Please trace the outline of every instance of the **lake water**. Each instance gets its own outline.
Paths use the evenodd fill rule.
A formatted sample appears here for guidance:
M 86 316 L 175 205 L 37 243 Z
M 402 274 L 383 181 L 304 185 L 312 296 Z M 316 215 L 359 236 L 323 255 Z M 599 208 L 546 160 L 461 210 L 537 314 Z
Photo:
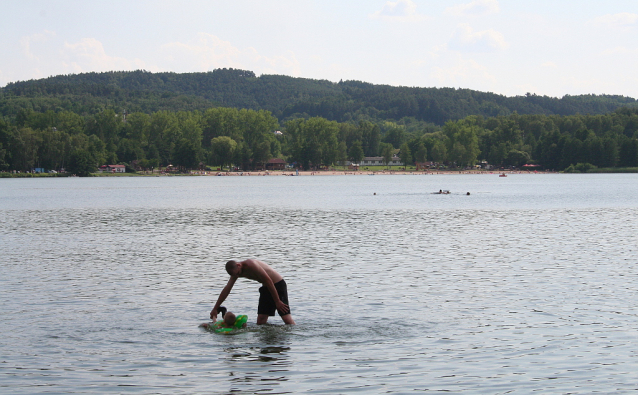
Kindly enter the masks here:
M 145 394 L 244 393 L 516 393 L 635 393 L 638 389 L 638 224 L 638 175 L 515 174 L 503 179 L 493 175 L 240 177 L 188 177 L 24 179 L 0 179 L 0 392 L 15 394 L 58 393 L 141 393 Z M 226 337 L 200 329 L 228 277 L 223 268 L 226 259 L 258 258 L 270 264 L 286 278 L 296 327 L 285 327 L 277 316 L 266 326 L 255 326 L 259 284 L 240 278 L 225 305 L 234 312 L 250 316 L 247 330 Z M 441 188 L 453 192 L 448 195 L 431 194 Z

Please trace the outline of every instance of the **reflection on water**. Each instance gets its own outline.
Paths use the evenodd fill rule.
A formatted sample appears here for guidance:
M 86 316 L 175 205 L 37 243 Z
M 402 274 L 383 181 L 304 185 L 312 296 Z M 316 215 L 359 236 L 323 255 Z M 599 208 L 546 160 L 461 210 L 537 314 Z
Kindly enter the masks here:
M 546 188 L 572 198 L 560 206 L 541 188 L 524 189 L 526 196 L 502 206 L 502 193 L 515 200 L 518 195 L 498 180 L 479 186 L 487 198 L 476 208 L 460 195 L 426 197 L 433 207 L 405 200 L 420 196 L 417 183 L 406 185 L 397 207 L 379 205 L 380 200 L 368 201 L 369 180 L 347 186 L 363 202 L 354 209 L 348 199 L 309 208 L 309 192 L 326 197 L 321 184 L 288 185 L 294 177 L 281 178 L 265 188 L 262 205 L 250 194 L 250 204 L 222 203 L 215 191 L 200 184 L 202 180 L 180 181 L 184 201 L 178 204 L 177 190 L 156 188 L 148 206 L 127 200 L 137 192 L 127 188 L 92 187 L 87 193 L 107 190 L 123 207 L 88 206 L 85 192 L 77 190 L 79 207 L 21 207 L 19 202 L 10 203 L 12 209 L 0 209 L 0 302 L 2 309 L 0 355 L 0 393 L 38 393 L 135 392 L 146 393 L 254 393 L 343 392 L 400 393 L 419 391 L 466 393 L 550 393 L 631 392 L 638 381 L 636 288 L 638 237 L 636 220 L 638 208 L 620 197 L 632 194 L 637 183 L 602 183 L 596 188 L 577 182 L 569 184 L 571 195 L 562 186 L 568 178 Z M 266 326 L 255 325 L 259 284 L 240 279 L 225 305 L 237 313 L 249 315 L 249 328 L 227 337 L 199 329 L 228 278 L 222 267 L 227 258 L 258 257 L 273 265 L 287 280 L 296 327 L 284 327 L 277 316 Z M 382 200 L 396 187 L 396 178 L 369 177 Z M 26 190 L 3 192 L 31 203 L 43 199 L 38 189 Z M 221 195 L 240 196 L 254 184 L 229 186 Z M 604 201 L 610 190 L 620 200 Z M 284 204 L 276 205 L 283 193 L 288 197 Z

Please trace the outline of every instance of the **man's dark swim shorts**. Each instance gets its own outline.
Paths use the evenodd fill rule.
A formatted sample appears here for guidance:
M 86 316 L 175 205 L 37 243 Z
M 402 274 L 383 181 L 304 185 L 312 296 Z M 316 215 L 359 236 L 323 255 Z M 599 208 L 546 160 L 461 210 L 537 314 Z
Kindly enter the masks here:
M 260 295 L 258 309 L 258 314 L 265 314 L 270 316 L 274 316 L 277 309 L 275 302 L 270 292 L 266 286 L 263 286 L 259 288 Z M 287 290 L 287 286 L 284 280 L 282 280 L 274 284 L 279 296 L 280 300 L 287 305 L 289 305 L 288 298 Z M 278 312 L 280 316 L 290 314 L 290 312 L 283 314 L 279 310 Z

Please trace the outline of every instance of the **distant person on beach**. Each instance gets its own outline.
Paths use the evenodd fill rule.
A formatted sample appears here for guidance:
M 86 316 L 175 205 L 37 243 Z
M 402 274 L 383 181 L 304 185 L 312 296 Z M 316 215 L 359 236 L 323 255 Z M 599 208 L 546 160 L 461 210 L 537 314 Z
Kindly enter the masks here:
M 295 325 L 288 304 L 287 286 L 282 276 L 271 267 L 265 263 L 258 260 L 248 259 L 240 262 L 232 260 L 228 261 L 225 267 L 230 277 L 227 284 L 221 292 L 215 305 L 210 314 L 210 318 L 215 321 L 221 305 L 229 295 L 237 279 L 241 277 L 256 281 L 263 285 L 259 289 L 260 295 L 258 308 L 257 325 L 266 324 L 269 316 L 274 316 L 276 311 L 278 312 L 285 324 Z

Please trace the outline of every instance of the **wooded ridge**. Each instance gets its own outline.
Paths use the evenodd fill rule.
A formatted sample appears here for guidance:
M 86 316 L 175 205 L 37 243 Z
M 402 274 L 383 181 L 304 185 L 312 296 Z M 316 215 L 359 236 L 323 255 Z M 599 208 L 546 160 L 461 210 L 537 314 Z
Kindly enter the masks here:
M 385 163 L 396 153 L 406 165 L 429 161 L 455 168 L 464 168 L 485 162 L 497 167 L 537 164 L 543 169 L 581 171 L 597 168 L 617 169 L 638 167 L 638 105 L 633 98 L 603 95 L 566 96 L 560 99 L 533 95 L 511 97 L 463 89 L 394 87 L 353 81 L 335 82 L 267 75 L 257 77 L 250 71 L 221 69 L 208 73 L 177 74 L 173 73 L 125 72 L 91 73 L 12 83 L 0 90 L 0 171 L 58 170 L 62 168 L 85 175 L 105 164 L 136 164 L 144 168 L 172 165 L 185 169 L 209 165 L 217 167 L 233 166 L 246 170 L 258 168 L 272 158 L 281 158 L 304 169 L 327 167 L 349 160 L 358 164 L 364 156 L 383 156 Z
M 106 108 L 110 108 L 119 113 L 123 111 L 151 113 L 159 111 L 203 111 L 211 107 L 228 107 L 270 111 L 280 122 L 297 118 L 321 117 L 339 122 L 386 121 L 422 122 L 443 125 L 446 121 L 462 119 L 472 114 L 485 117 L 506 116 L 513 113 L 554 115 L 603 114 L 624 106 L 638 106 L 635 98 L 613 95 L 584 95 L 555 98 L 530 94 L 512 97 L 467 89 L 400 87 L 373 84 L 357 81 L 334 82 L 277 75 L 263 75 L 258 77 L 251 71 L 232 69 L 218 69 L 211 72 L 197 73 L 153 73 L 141 70 L 128 72 L 120 71 L 57 76 L 43 79 L 10 83 L 0 90 L 0 114 L 13 119 L 22 108 L 39 112 L 67 110 L 83 116 L 92 115 Z

